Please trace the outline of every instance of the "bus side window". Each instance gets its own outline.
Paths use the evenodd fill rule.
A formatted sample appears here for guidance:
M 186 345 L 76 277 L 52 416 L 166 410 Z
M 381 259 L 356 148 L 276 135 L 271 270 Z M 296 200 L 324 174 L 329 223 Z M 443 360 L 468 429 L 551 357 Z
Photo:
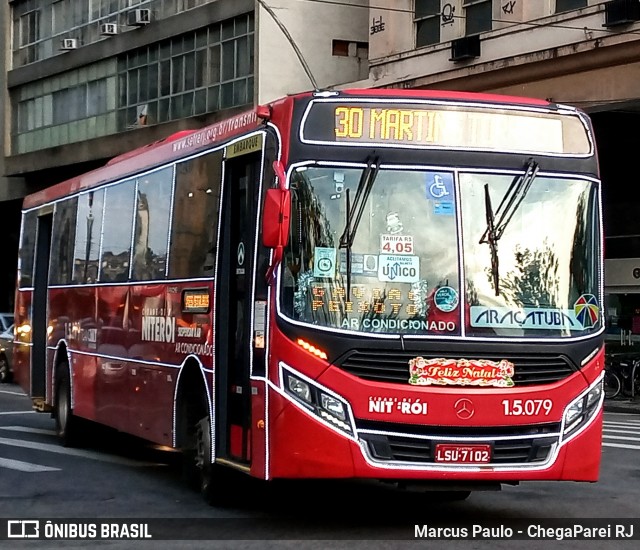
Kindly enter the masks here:
M 100 241 L 100 237 L 102 229 L 102 221 L 105 190 L 99 190 L 81 194 L 78 199 L 77 215 L 75 233 L 75 247 L 73 255 L 73 283 L 93 283 L 97 282 L 98 272 Z
M 177 164 L 173 216 L 171 235 L 169 261 L 169 278 L 189 278 L 205 276 L 212 276 L 216 258 L 218 220 L 222 171 L 222 151 L 217 151 Z
M 54 216 L 50 274 L 50 284 L 68 284 L 72 281 L 73 261 L 73 252 L 75 240 L 76 222 L 78 199 L 74 197 L 56 204 Z
M 173 179 L 173 167 L 169 167 L 142 177 L 138 179 L 138 189 L 136 195 L 135 224 L 133 244 L 132 267 L 132 280 L 153 280 L 164 279 L 165 275 L 171 200 L 171 194 Z
M 20 288 L 31 287 L 33 283 L 33 271 L 34 261 L 35 243 L 37 224 L 37 212 L 34 210 L 23 215 L 21 239 L 19 251 L 19 263 L 18 268 L 19 284 Z
M 106 188 L 104 217 L 100 266 L 100 282 L 120 282 L 128 280 L 132 237 L 135 181 L 132 179 L 110 187 Z

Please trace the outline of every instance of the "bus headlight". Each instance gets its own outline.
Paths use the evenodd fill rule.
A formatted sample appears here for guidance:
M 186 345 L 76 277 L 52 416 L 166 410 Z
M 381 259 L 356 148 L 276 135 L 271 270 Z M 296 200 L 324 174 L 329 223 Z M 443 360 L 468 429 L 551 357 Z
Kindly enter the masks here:
M 321 407 L 341 420 L 345 420 L 346 416 L 343 404 L 337 399 L 325 393 L 321 393 Z
M 355 432 L 353 420 L 350 407 L 346 400 L 337 394 L 306 377 L 280 362 L 282 384 L 285 394 L 291 397 L 293 401 L 301 405 L 304 410 L 322 421 L 331 428 L 343 434 L 353 436 Z
M 311 405 L 311 391 L 309 385 L 298 378 L 294 376 L 289 376 L 287 381 L 290 393 L 299 399 Z
M 563 430 L 562 428 L 563 441 L 574 435 L 585 425 L 590 421 L 600 408 L 603 399 L 602 376 L 566 407 L 563 417 Z

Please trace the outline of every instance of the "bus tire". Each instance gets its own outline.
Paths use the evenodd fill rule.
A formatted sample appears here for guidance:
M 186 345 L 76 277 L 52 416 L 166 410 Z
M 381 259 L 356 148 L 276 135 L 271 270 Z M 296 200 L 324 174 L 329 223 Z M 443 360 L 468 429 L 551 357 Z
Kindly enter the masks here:
M 206 416 L 199 421 L 196 426 L 196 438 L 195 461 L 196 467 L 199 473 L 198 483 L 203 499 L 210 505 L 224 504 L 230 502 L 231 493 L 230 472 L 225 470 L 220 466 L 211 462 L 211 452 L 212 446 L 210 417 Z
M 68 363 L 64 362 L 59 365 L 56 380 L 56 384 L 54 408 L 56 431 L 64 447 L 70 447 L 77 446 L 80 438 L 80 420 L 73 413 L 71 405 L 71 399 L 70 376 Z

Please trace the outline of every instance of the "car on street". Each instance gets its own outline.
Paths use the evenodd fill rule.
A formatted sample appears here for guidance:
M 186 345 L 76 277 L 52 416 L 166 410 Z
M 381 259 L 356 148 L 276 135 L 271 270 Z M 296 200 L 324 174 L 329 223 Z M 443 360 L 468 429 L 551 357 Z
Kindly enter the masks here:
M 14 313 L 4 313 L 0 312 L 0 333 L 7 331 L 14 323 Z
M 10 382 L 13 376 L 12 365 L 13 343 L 14 339 L 13 324 L 13 314 L 4 313 L 0 313 L 0 383 Z

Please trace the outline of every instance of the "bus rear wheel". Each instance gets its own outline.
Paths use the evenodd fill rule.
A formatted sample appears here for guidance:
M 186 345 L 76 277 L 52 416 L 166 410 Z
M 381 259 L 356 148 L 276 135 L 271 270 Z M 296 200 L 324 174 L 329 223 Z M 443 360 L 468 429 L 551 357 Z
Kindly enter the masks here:
M 78 444 L 80 437 L 80 420 L 73 413 L 71 402 L 70 376 L 68 363 L 64 363 L 59 365 L 56 383 L 54 407 L 54 411 L 56 430 L 58 436 L 65 447 L 72 447 Z

